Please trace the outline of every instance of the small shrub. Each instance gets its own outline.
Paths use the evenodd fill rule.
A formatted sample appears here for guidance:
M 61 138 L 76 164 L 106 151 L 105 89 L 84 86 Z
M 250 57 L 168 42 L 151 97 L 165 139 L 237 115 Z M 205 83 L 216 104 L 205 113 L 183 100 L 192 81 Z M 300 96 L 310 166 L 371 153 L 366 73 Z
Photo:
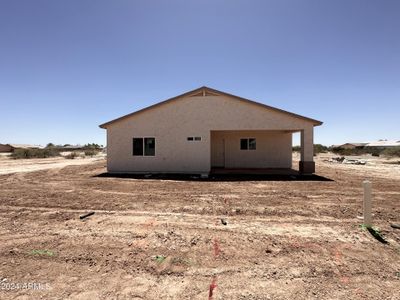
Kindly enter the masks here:
M 89 156 L 92 157 L 98 154 L 99 151 L 94 149 L 88 149 L 84 151 L 85 156 Z
M 382 154 L 386 156 L 395 157 L 400 157 L 400 147 L 393 147 L 391 148 L 387 148 L 384 150 L 383 150 Z
M 328 152 L 328 147 L 320 144 L 314 144 L 314 152 L 315 154 L 320 153 L 324 153 Z
M 366 152 L 364 153 L 371 154 L 373 156 L 379 157 L 381 155 L 384 150 L 385 149 L 379 148 L 369 147 L 365 147 L 363 150 Z
M 15 149 L 11 155 L 11 157 L 15 159 L 19 159 L 28 158 L 29 152 L 28 154 L 28 149 Z
M 74 151 L 75 152 L 72 152 L 66 155 L 65 158 L 68 159 L 74 159 L 78 157 L 79 157 L 79 153 L 78 153 Z
M 163 255 L 156 255 L 153 257 L 158 263 L 161 263 L 167 258 Z
M 301 150 L 301 146 L 293 146 L 292 149 L 293 152 L 300 152 Z

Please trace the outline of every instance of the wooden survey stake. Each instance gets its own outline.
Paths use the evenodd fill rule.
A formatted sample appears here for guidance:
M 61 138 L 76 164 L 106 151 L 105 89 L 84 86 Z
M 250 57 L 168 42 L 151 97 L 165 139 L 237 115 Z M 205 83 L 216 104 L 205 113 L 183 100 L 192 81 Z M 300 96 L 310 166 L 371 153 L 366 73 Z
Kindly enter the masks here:
M 371 191 L 371 182 L 367 180 L 363 181 L 364 198 L 363 201 L 363 209 L 364 225 L 371 228 L 372 224 L 371 205 L 372 198 Z

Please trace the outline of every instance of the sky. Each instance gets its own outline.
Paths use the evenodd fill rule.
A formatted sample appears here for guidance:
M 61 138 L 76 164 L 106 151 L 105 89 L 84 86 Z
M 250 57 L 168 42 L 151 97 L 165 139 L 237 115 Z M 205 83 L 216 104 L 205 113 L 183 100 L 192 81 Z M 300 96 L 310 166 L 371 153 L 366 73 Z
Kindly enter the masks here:
M 0 143 L 65 144 L 105 143 L 105 131 L 97 126 L 102 123 L 204 85 L 322 121 L 323 125 L 315 128 L 315 142 L 327 145 L 388 139 L 400 140 L 400 0 L 196 0 L 141 1 L 131 0 L 63 0 L 0 0 L 0 139 Z

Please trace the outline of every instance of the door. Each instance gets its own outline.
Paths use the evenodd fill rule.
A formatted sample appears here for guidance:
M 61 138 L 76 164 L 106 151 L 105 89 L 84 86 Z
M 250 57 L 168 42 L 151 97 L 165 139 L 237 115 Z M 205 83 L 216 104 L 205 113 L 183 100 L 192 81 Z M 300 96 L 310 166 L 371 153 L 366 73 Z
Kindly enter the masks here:
M 222 155 L 221 153 L 222 159 L 222 163 L 221 167 L 224 168 L 225 168 L 225 140 L 223 137 L 222 142 Z
M 223 136 L 215 136 L 210 140 L 212 140 L 211 147 L 211 166 L 215 168 L 224 168 L 225 166 L 225 140 Z

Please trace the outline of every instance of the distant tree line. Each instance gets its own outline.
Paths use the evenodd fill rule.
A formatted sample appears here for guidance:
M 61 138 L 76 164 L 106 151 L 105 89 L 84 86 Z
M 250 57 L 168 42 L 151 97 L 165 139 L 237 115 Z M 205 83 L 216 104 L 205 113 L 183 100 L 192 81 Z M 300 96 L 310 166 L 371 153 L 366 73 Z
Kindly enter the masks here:
M 52 143 L 48 143 L 45 148 L 41 149 L 26 148 L 22 149 L 15 149 L 11 155 L 12 158 L 17 159 L 42 158 L 47 158 L 52 157 L 61 156 L 61 152 L 71 151 L 72 152 L 64 157 L 66 158 L 73 159 L 80 156 L 89 156 L 91 157 L 96 155 L 100 152 L 103 146 L 95 143 L 89 143 L 82 146 L 74 146 L 69 144 L 61 145 L 56 145 Z M 84 154 L 80 155 L 83 151 Z
M 328 147 L 320 144 L 314 144 L 314 154 L 331 152 L 340 155 L 344 156 L 372 154 L 370 155 L 375 156 L 379 156 L 400 157 L 400 147 L 364 147 L 360 148 L 348 149 L 332 146 Z M 293 146 L 292 149 L 295 152 L 301 152 L 301 146 Z
M 103 147 L 103 145 L 100 145 L 96 143 L 88 143 L 82 146 L 78 145 L 77 144 L 76 148 L 83 149 L 83 150 L 88 149 L 94 149 L 101 150 Z M 45 148 L 57 148 L 62 150 L 63 149 L 69 147 L 74 147 L 74 145 L 68 144 L 60 145 L 56 145 L 52 143 L 48 143 Z

